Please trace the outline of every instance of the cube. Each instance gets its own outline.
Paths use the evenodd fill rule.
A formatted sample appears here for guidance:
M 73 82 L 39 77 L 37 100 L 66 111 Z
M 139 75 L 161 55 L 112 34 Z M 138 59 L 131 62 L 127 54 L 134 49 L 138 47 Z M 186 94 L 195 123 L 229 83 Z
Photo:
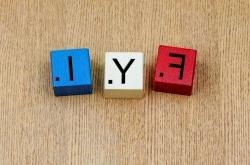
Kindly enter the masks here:
M 57 96 L 80 95 L 87 94 L 91 94 L 92 92 L 92 87 L 91 68 L 89 52 L 89 49 L 70 49 L 68 50 L 55 50 L 51 51 L 50 56 L 51 54 L 51 63 L 52 81 L 52 85 L 54 90 L 54 94 Z
M 143 73 L 144 57 L 143 53 L 139 52 L 107 52 L 105 55 L 105 62 L 104 89 L 104 97 L 107 98 L 142 98 L 144 89 L 143 88 Z
M 197 52 L 196 50 L 181 48 L 166 46 L 160 46 L 158 52 L 157 63 L 156 61 L 154 76 L 153 85 L 154 83 L 154 89 L 157 91 L 177 94 L 186 95 L 191 95 L 192 93 L 194 74 L 195 73 L 196 57 Z

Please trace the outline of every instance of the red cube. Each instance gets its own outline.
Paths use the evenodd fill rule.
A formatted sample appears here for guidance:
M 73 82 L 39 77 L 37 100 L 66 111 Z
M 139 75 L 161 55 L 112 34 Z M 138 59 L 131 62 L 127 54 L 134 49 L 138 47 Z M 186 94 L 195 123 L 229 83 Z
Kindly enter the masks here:
M 192 93 L 194 74 L 195 73 L 196 57 L 197 52 L 196 50 L 181 48 L 165 46 L 160 46 L 158 52 L 157 62 L 156 63 L 154 75 L 154 89 L 157 91 L 177 94 L 186 95 L 191 95 Z

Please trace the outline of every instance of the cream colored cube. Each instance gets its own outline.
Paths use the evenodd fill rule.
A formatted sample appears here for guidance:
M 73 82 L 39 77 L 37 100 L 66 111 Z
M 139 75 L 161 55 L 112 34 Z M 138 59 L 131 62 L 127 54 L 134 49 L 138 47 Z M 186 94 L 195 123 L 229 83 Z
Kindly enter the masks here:
M 144 83 L 143 78 L 144 80 L 143 73 L 144 57 L 143 53 L 139 52 L 107 52 L 105 55 L 105 59 L 104 92 L 104 97 L 107 98 L 142 98 L 144 94 L 144 90 L 143 87 Z

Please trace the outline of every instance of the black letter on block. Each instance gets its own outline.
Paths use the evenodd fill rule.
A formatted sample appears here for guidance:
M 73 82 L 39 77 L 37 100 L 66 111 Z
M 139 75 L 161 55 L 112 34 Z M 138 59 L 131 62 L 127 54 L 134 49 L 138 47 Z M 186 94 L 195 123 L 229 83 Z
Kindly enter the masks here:
M 180 69 L 179 79 L 181 80 L 183 77 L 184 68 L 185 60 L 185 55 L 181 54 L 178 54 L 170 53 L 169 56 L 174 57 L 181 58 L 182 59 L 181 64 L 170 64 L 169 67 L 180 68 L 181 70 Z
M 121 80 L 123 85 L 124 83 L 125 85 L 125 75 L 128 70 L 134 61 L 136 59 L 131 59 L 127 65 L 124 69 L 122 67 L 117 59 L 113 59 L 114 62 L 120 71 L 122 75 L 122 80 Z
M 69 56 L 68 58 L 69 72 L 70 81 L 73 81 L 74 80 L 73 75 L 73 67 L 72 60 L 72 56 Z

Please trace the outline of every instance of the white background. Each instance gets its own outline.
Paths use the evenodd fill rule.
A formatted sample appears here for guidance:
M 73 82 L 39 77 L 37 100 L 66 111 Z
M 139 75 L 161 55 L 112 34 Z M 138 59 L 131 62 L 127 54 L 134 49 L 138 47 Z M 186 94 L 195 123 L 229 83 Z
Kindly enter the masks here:
M 143 53 L 139 52 L 107 52 L 105 55 L 105 77 L 104 88 L 107 89 L 132 89 L 138 90 L 143 89 L 143 64 L 144 62 Z M 129 68 L 126 73 L 126 80 L 125 84 L 122 84 L 121 81 L 122 75 L 119 69 L 116 65 L 113 60 L 113 58 L 116 58 L 119 62 L 123 69 L 125 68 L 131 59 L 135 59 L 131 66 Z M 110 80 L 114 81 L 113 82 L 112 84 L 108 84 L 109 79 Z

